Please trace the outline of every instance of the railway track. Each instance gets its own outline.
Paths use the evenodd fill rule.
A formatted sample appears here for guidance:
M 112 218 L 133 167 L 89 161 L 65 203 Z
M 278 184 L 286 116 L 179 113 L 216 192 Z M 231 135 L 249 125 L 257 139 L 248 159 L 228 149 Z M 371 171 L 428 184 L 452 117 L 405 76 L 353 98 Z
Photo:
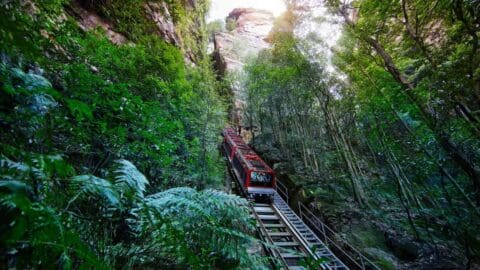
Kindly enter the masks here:
M 260 199 L 259 194 L 271 196 L 273 193 L 273 198 L 270 203 L 251 202 L 252 215 L 257 221 L 257 228 L 265 250 L 272 259 L 275 269 L 303 269 L 348 270 L 347 264 L 354 269 L 368 270 L 372 269 L 376 270 L 380 269 L 360 252 L 350 245 L 314 215 L 309 209 L 299 202 L 298 215 L 289 206 L 289 191 L 278 179 L 272 184 L 274 173 L 261 159 L 256 153 L 245 144 L 242 138 L 237 135 L 232 128 L 223 130 L 222 134 L 225 138 L 224 142 L 219 149 L 225 157 L 229 173 L 238 192 L 248 199 Z M 266 182 L 259 181 L 259 175 L 263 177 L 270 176 L 270 185 L 259 185 Z M 341 260 L 332 252 L 331 247 L 343 259 Z M 263 189 L 263 194 L 258 191 Z M 256 183 L 252 186 L 251 181 Z
M 323 243 L 295 213 L 277 192 L 275 193 L 274 200 L 270 203 L 251 203 L 253 217 L 257 220 L 257 227 L 261 240 L 267 244 L 263 246 L 272 259 L 276 267 L 293 270 L 306 269 L 305 262 L 319 260 L 325 261 L 317 268 L 327 270 L 344 270 L 349 268 L 342 263 Z M 238 180 L 239 175 L 227 161 L 228 172 L 237 185 L 241 184 Z M 238 186 L 238 192 L 247 198 L 247 194 Z
M 336 269 L 341 270 L 348 269 L 320 240 L 297 215 L 293 212 L 285 201 L 276 193 L 272 204 L 258 203 L 252 203 L 252 212 L 257 221 L 257 226 L 261 239 L 266 243 L 265 248 L 271 257 L 275 258 L 275 264 L 285 269 L 306 269 L 307 262 L 314 263 L 317 261 L 318 269 Z

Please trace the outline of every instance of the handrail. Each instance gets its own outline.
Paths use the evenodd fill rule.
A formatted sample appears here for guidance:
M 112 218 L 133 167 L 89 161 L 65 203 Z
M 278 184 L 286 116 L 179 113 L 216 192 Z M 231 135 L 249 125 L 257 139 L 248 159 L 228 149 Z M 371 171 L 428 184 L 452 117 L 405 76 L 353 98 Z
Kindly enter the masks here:
M 357 249 L 350 244 L 341 236 L 327 225 L 322 222 L 309 208 L 302 203 L 298 201 L 298 216 L 308 225 L 310 225 L 311 229 L 321 238 L 322 242 L 328 246 L 333 246 L 335 251 L 341 253 L 343 258 L 345 258 L 360 269 L 364 270 L 369 269 L 381 270 L 380 268 Z M 288 188 L 277 179 L 276 184 L 276 189 L 278 193 L 284 197 L 288 205 Z
M 282 198 L 284 198 L 288 205 L 289 203 L 288 188 L 282 183 L 277 179 L 276 178 L 276 183 L 275 188 L 278 194 L 282 195 Z
M 327 225 L 322 222 L 311 210 L 302 203 L 298 201 L 300 216 L 302 220 L 306 219 L 309 224 L 313 226 L 316 232 L 323 236 L 323 240 L 325 244 L 331 244 L 340 252 L 346 257 L 354 264 L 361 269 L 371 269 L 371 268 L 380 270 L 380 268 L 364 255 L 357 249 L 350 244 L 341 236 Z M 352 252 L 347 252 L 344 247 L 346 247 Z M 341 242 L 342 245 L 339 245 L 338 242 Z M 352 258 L 352 254 L 353 252 L 353 257 L 357 258 Z

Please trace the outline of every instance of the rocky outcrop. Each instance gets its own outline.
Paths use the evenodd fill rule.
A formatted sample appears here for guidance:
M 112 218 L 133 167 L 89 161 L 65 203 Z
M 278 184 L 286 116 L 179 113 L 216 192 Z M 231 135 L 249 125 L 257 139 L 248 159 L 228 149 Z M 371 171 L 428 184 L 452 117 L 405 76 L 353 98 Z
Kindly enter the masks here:
M 96 14 L 96 13 L 90 11 L 81 6 L 79 2 L 75 1 L 71 1 L 69 8 L 70 13 L 76 17 L 79 26 L 82 30 L 87 31 L 92 30 L 97 28 L 101 28 L 105 31 L 106 35 L 111 42 L 118 45 L 127 43 L 128 42 L 127 38 L 123 35 L 113 30 L 114 28 L 112 23 Z
M 194 39 L 201 39 L 194 33 L 203 31 L 201 29 L 204 25 L 204 20 L 201 12 L 196 9 L 198 0 L 189 0 L 184 2 L 184 9 L 192 14 L 200 13 L 198 17 L 185 19 L 191 23 L 187 31 L 183 30 L 183 34 L 179 27 L 179 22 L 175 21 L 171 13 L 171 7 L 167 1 L 146 1 L 143 5 L 143 13 L 146 18 L 151 21 L 153 26 L 152 31 L 168 43 L 180 49 L 184 55 L 184 59 L 187 64 L 194 65 L 197 59 L 196 53 L 192 49 L 182 38 L 188 35 L 194 36 Z M 102 10 L 100 6 L 105 5 L 108 9 L 108 5 L 99 3 L 93 4 L 88 1 L 76 0 L 69 3 L 68 8 L 69 13 L 76 18 L 79 26 L 85 31 L 101 28 L 105 31 L 106 35 L 112 43 L 120 45 L 128 42 L 128 33 L 120 33 L 115 31 L 115 18 L 110 18 L 111 21 L 100 15 L 103 15 L 95 10 Z
M 144 7 L 147 18 L 154 22 L 156 26 L 155 30 L 157 34 L 162 37 L 165 41 L 176 47 L 181 49 L 184 56 L 185 62 L 191 65 L 197 60 L 194 54 L 191 49 L 186 47 L 182 38 L 178 32 L 173 18 L 170 13 L 168 4 L 165 2 L 147 2 Z M 194 9 L 196 2 L 195 0 L 191 0 L 185 3 L 185 7 L 188 9 Z
M 235 29 L 229 32 L 216 33 L 214 39 L 215 56 L 223 63 L 224 69 L 219 71 L 224 73 L 227 71 L 237 71 L 241 69 L 246 58 L 257 53 L 261 50 L 269 47 L 268 36 L 273 26 L 274 18 L 270 12 L 248 8 L 236 8 L 227 16 L 227 21 L 232 20 L 235 24 Z
M 155 23 L 156 27 L 157 34 L 158 34 L 164 38 L 164 40 L 173 45 L 180 47 L 181 41 L 178 35 L 175 30 L 175 26 L 172 18 L 169 11 L 168 6 L 166 2 L 147 2 L 145 5 L 145 9 L 147 17 Z
M 236 8 L 229 13 L 227 20 L 235 23 L 235 28 L 229 32 L 220 32 L 215 34 L 214 39 L 214 51 L 213 56 L 216 68 L 221 76 L 240 74 L 245 62 L 248 58 L 256 55 L 260 51 L 270 47 L 268 37 L 274 22 L 274 17 L 272 13 L 251 8 Z M 242 111 L 245 104 L 245 94 L 238 79 L 233 75 L 231 87 L 234 99 L 234 107 L 231 113 L 230 117 L 234 125 L 243 125 L 242 121 L 243 115 Z
M 181 30 L 178 24 L 174 19 L 170 12 L 171 7 L 165 2 L 158 2 L 150 1 L 145 4 L 145 13 L 148 19 L 152 20 L 156 26 L 155 32 L 167 42 L 175 46 L 181 50 L 184 56 L 185 63 L 194 66 L 194 64 L 199 58 L 195 51 L 192 48 L 192 44 L 188 44 L 182 37 L 184 38 L 188 35 L 194 38 L 196 41 L 201 42 L 201 37 L 198 36 L 198 32 L 201 32 L 205 20 L 201 16 L 202 12 L 200 12 L 199 16 L 195 18 L 189 18 L 188 21 L 191 21 L 190 27 L 187 32 Z M 197 9 L 197 0 L 188 0 L 183 3 L 186 12 L 194 14 L 199 13 Z

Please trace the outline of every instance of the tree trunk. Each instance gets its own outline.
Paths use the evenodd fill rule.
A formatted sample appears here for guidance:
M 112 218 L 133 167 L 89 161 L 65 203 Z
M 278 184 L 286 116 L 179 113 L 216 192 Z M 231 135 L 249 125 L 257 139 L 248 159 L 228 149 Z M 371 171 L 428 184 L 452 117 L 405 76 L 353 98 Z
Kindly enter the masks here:
M 480 193 L 480 171 L 460 148 L 453 142 L 448 134 L 442 130 L 436 122 L 436 118 L 435 113 L 430 111 L 426 106 L 419 101 L 414 92 L 415 86 L 413 83 L 409 82 L 396 66 L 392 58 L 378 40 L 360 33 L 358 37 L 366 43 L 380 56 L 384 63 L 384 67 L 402 87 L 409 100 L 416 105 L 420 112 L 422 117 L 427 125 L 433 132 L 436 139 L 442 147 L 449 155 L 456 164 L 466 172 L 472 182 L 476 194 Z M 349 27 L 355 30 L 355 24 L 350 19 L 344 9 L 339 13 L 341 13 Z

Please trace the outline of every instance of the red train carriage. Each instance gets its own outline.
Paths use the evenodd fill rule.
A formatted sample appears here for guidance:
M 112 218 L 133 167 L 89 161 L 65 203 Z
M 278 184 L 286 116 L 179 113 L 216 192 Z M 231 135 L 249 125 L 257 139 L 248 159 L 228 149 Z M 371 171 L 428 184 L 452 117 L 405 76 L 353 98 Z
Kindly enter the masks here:
M 223 147 L 224 151 L 229 163 L 229 165 L 236 177 L 242 190 L 248 197 L 258 199 L 269 198 L 273 196 L 275 187 L 275 173 L 243 140 L 233 128 L 227 128 L 222 132 L 223 138 L 224 136 Z

